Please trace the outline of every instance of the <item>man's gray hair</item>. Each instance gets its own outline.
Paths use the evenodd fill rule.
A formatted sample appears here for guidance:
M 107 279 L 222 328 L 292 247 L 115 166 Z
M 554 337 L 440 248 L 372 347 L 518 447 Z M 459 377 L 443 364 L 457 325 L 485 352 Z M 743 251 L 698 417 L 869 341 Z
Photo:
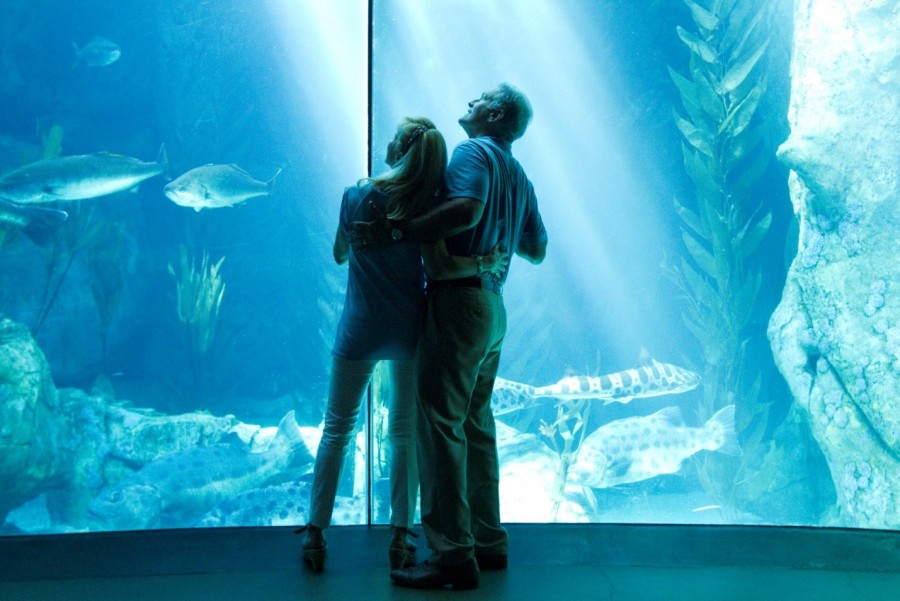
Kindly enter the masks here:
M 501 83 L 498 87 L 498 91 L 493 95 L 488 106 L 489 110 L 502 110 L 504 114 L 503 119 L 494 125 L 497 136 L 511 143 L 523 136 L 532 117 L 533 111 L 530 103 L 525 94 L 516 88 L 506 83 Z

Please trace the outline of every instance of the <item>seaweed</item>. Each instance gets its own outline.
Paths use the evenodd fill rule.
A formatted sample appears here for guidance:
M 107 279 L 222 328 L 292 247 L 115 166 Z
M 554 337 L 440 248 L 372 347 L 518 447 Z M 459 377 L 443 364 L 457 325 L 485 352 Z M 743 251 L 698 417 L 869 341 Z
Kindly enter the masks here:
M 39 309 L 31 327 L 32 334 L 36 336 L 40 330 L 56 301 L 69 272 L 79 252 L 94 245 L 100 236 L 103 228 L 103 220 L 98 217 L 96 206 L 91 204 L 86 210 L 82 200 L 67 204 L 68 219 L 65 227 L 60 229 L 59 234 L 44 251 L 46 274 Z
M 176 309 L 179 320 L 184 324 L 188 343 L 190 368 L 195 390 L 203 401 L 206 396 L 205 357 L 215 336 L 222 301 L 224 296 L 225 286 L 220 270 L 225 258 L 224 256 L 214 263 L 210 264 L 209 254 L 204 251 L 198 267 L 195 257 L 189 257 L 186 248 L 182 245 L 180 249 L 180 268 L 177 273 L 171 262 L 167 269 L 175 281 L 177 293 Z
M 88 268 L 91 276 L 90 287 L 98 313 L 100 326 L 102 374 L 108 374 L 108 334 L 112 319 L 121 302 L 123 287 L 123 268 L 125 248 L 125 227 L 123 222 L 111 219 L 99 220 L 95 231 L 94 242 L 86 251 Z
M 551 520 L 555 522 L 562 502 L 565 497 L 565 491 L 569 468 L 576 457 L 587 431 L 587 423 L 590 415 L 591 405 L 591 399 L 570 399 L 560 401 L 557 406 L 557 418 L 551 425 L 542 420 L 538 431 L 542 436 L 546 437 L 559 458 L 559 464 L 554 485 L 555 489 L 555 498 L 551 513 Z M 561 440 L 562 446 L 557 442 L 557 438 Z
M 735 488 L 749 468 L 749 460 L 763 450 L 761 443 L 766 432 L 770 403 L 760 397 L 764 366 L 753 364 L 748 355 L 753 337 L 758 336 L 753 321 L 763 276 L 753 257 L 771 228 L 772 216 L 754 190 L 774 154 L 765 142 L 764 128 L 756 114 L 767 87 L 767 73 L 763 67 L 770 41 L 768 30 L 769 0 L 684 0 L 693 19 L 693 31 L 677 26 L 678 36 L 691 52 L 687 77 L 668 67 L 683 104 L 683 113 L 674 110 L 675 124 L 683 136 L 682 151 L 685 169 L 694 187 L 695 206 L 674 199 L 674 208 L 682 223 L 682 240 L 686 253 L 679 265 L 666 268 L 684 302 L 682 316 L 685 327 L 701 343 L 703 395 L 698 413 L 703 422 L 727 404 L 735 403 L 738 407 L 736 428 L 745 454 L 737 459 L 710 454 L 698 461 L 698 476 L 704 488 L 723 503 L 736 502 Z

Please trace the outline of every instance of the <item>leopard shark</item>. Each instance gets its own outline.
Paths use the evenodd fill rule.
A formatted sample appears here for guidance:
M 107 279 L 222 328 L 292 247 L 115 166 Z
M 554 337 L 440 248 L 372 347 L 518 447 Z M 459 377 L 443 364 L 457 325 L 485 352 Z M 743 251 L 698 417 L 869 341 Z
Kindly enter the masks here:
M 585 399 L 597 399 L 609 404 L 614 402 L 627 403 L 636 398 L 645 398 L 687 392 L 697 387 L 702 379 L 698 374 L 678 366 L 651 359 L 641 366 L 598 376 L 568 376 L 553 384 L 542 386 L 534 386 L 499 378 L 495 380 L 492 407 L 495 415 L 500 415 L 521 409 L 541 398 L 553 398 L 562 400 Z

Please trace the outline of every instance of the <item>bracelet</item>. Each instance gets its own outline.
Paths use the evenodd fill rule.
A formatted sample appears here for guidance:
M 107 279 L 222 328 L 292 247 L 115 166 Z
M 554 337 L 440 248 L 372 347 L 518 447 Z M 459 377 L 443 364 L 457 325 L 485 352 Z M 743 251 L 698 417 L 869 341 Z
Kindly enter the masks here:
M 476 268 L 476 275 L 481 275 L 485 270 L 483 265 L 483 261 L 484 257 L 480 255 L 474 255 L 471 257 L 475 260 Z

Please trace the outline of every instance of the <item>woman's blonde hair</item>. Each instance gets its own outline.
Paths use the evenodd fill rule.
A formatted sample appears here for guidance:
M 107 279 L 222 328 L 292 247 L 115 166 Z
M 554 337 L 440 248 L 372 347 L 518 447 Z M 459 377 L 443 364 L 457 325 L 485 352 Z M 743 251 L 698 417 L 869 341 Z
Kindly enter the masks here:
M 401 221 L 422 214 L 431 208 L 437 194 L 442 189 L 447 162 L 447 150 L 445 141 L 442 135 L 435 127 L 432 121 L 423 117 L 406 117 L 399 122 L 392 149 L 394 163 L 390 171 L 370 179 L 376 187 L 387 195 L 387 219 Z

